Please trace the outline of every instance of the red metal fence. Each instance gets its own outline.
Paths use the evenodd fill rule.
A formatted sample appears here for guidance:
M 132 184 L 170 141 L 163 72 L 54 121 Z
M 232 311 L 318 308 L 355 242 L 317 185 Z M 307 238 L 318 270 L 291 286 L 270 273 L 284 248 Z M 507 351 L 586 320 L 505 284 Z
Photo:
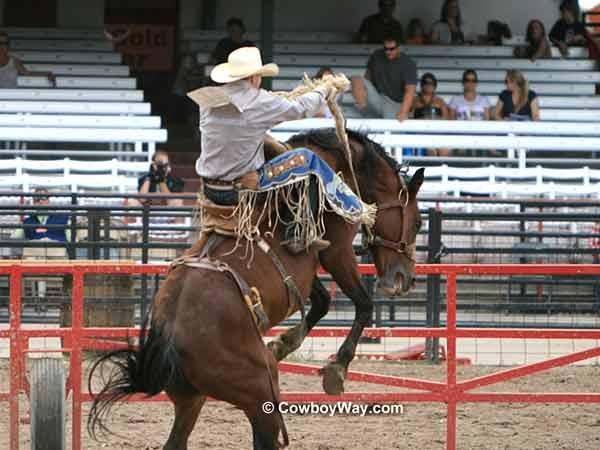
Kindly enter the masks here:
M 351 380 L 420 390 L 424 392 L 379 393 L 375 392 L 351 392 L 338 396 L 330 396 L 320 392 L 285 392 L 282 396 L 284 400 L 298 402 L 360 401 L 365 402 L 442 402 L 447 404 L 447 450 L 456 450 L 456 405 L 461 402 L 541 402 L 600 403 L 600 392 L 586 393 L 556 393 L 468 392 L 474 389 L 575 362 L 600 356 L 600 347 L 513 368 L 467 380 L 457 381 L 456 340 L 462 338 L 575 339 L 600 339 L 600 330 L 505 328 L 458 328 L 456 320 L 456 284 L 458 276 L 529 274 L 562 275 L 600 275 L 600 265 L 441 265 L 417 265 L 417 271 L 422 274 L 439 274 L 447 277 L 447 323 L 445 328 L 412 327 L 408 328 L 373 328 L 365 330 L 364 335 L 372 337 L 438 337 L 447 339 L 447 379 L 446 383 L 424 380 L 349 371 L 347 378 Z M 83 286 L 85 273 L 166 274 L 167 265 L 107 264 L 0 264 L 0 274 L 10 275 L 10 329 L 0 331 L 0 338 L 10 339 L 10 392 L 0 393 L 0 400 L 9 402 L 10 424 L 10 450 L 19 450 L 19 395 L 30 390 L 25 372 L 25 356 L 28 351 L 30 337 L 63 337 L 64 347 L 55 351 L 70 352 L 70 367 L 66 391 L 71 393 L 72 409 L 72 450 L 80 450 L 82 435 L 82 404 L 91 400 L 90 394 L 82 391 L 83 378 L 82 349 L 94 347 L 94 339 L 106 337 L 122 337 L 138 334 L 135 328 L 83 328 Z M 71 273 L 73 277 L 72 308 L 72 328 L 24 329 L 20 323 L 22 275 L 33 273 Z M 320 327 L 309 334 L 314 337 L 344 337 L 349 328 L 335 327 Z M 282 371 L 317 375 L 318 367 L 284 362 L 279 365 Z M 373 265 L 363 265 L 360 270 L 365 274 L 374 274 Z M 129 401 L 147 400 L 142 396 L 135 395 Z M 166 400 L 164 394 L 153 399 L 160 401 Z M 282 329 L 274 328 L 269 334 L 276 334 Z

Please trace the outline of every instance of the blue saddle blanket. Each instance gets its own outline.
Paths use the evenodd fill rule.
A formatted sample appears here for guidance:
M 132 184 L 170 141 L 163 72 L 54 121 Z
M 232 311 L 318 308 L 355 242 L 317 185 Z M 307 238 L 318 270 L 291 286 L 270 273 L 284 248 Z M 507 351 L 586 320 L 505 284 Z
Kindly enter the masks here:
M 325 198 L 330 209 L 353 223 L 372 223 L 374 219 L 374 208 L 362 202 L 342 179 L 325 161 L 312 151 L 305 148 L 300 148 L 289 151 L 278 156 L 263 165 L 260 171 L 259 190 L 264 191 L 279 188 L 283 186 L 305 180 L 312 175 L 316 176 L 319 182 L 321 196 Z

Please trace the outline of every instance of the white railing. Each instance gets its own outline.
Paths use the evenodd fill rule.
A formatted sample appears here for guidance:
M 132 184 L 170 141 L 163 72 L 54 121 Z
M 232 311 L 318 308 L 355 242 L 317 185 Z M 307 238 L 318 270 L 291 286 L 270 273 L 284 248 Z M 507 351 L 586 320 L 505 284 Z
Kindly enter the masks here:
M 370 138 L 384 146 L 389 153 L 402 162 L 404 148 L 441 148 L 498 151 L 506 149 L 506 158 L 513 161 L 517 158 L 520 170 L 527 167 L 527 150 L 574 152 L 591 152 L 600 151 L 600 124 L 574 123 L 508 122 L 437 121 L 411 120 L 400 122 L 393 120 L 369 120 L 351 119 L 346 123 L 349 129 L 360 130 L 368 134 Z M 271 133 L 280 140 L 287 140 L 291 135 L 314 128 L 331 127 L 335 124 L 332 119 L 307 119 L 301 121 L 287 122 L 274 128 Z M 503 158 L 498 158 L 500 164 Z

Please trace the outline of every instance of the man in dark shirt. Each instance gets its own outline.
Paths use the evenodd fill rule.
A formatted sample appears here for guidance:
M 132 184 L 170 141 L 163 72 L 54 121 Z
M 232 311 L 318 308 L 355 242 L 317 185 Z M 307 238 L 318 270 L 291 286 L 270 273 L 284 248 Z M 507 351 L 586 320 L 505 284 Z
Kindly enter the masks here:
M 384 37 L 383 48 L 377 50 L 370 56 L 364 77 L 352 77 L 352 92 L 358 109 L 365 116 L 391 119 L 395 118 L 401 121 L 407 119 L 415 96 L 417 80 L 417 70 L 415 62 L 402 52 L 399 46 L 399 38 L 393 35 Z
M 379 0 L 379 13 L 366 17 L 362 22 L 357 35 L 357 42 L 362 43 L 373 43 L 377 44 L 381 43 L 386 35 L 393 34 L 402 42 L 403 32 L 402 25 L 393 16 L 396 4 L 395 0 Z
M 565 0 L 560 4 L 561 19 L 557 21 L 551 30 L 549 37 L 551 42 L 558 47 L 562 55 L 566 57 L 569 52 L 568 47 L 585 45 L 587 41 L 585 37 L 586 32 L 585 27 L 577 18 L 578 14 L 577 6 L 570 0 Z
M 243 40 L 243 36 L 246 30 L 242 20 L 233 16 L 226 23 L 226 29 L 228 37 L 221 39 L 217 44 L 211 58 L 211 63 L 215 65 L 227 62 L 228 57 L 231 52 L 239 48 L 248 46 L 253 47 L 254 45 L 251 41 Z
M 138 190 L 139 194 L 156 193 L 166 194 L 183 192 L 184 187 L 184 183 L 182 179 L 171 175 L 171 169 L 168 154 L 161 150 L 157 150 L 153 156 L 149 172 L 138 179 Z M 179 199 L 170 199 L 167 203 L 171 206 L 180 206 L 183 202 Z

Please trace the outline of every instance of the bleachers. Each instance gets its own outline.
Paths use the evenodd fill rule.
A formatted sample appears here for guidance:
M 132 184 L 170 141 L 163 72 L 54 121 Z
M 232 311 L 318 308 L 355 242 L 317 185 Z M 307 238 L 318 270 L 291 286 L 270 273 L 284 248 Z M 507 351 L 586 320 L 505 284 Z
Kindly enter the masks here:
M 503 156 L 495 158 L 497 163 L 487 167 L 477 168 L 454 167 L 438 163 L 438 167 L 428 168 L 423 192 L 434 194 L 448 194 L 459 195 L 463 193 L 506 196 L 511 195 L 543 195 L 573 197 L 592 196 L 600 198 L 600 171 L 584 167 L 573 169 L 552 169 L 545 167 L 528 167 L 527 153 L 534 150 L 562 152 L 600 152 L 600 124 L 568 123 L 496 122 L 431 121 L 408 120 L 403 122 L 392 120 L 351 120 L 347 122 L 348 128 L 363 131 L 386 148 L 389 154 L 402 162 L 405 148 L 422 148 L 429 149 L 442 148 L 480 150 L 489 152 L 503 150 Z M 280 140 L 286 140 L 292 135 L 309 129 L 334 126 L 333 119 L 308 119 L 303 121 L 287 122 L 274 128 L 271 133 Z M 419 167 L 419 157 L 411 157 L 412 167 Z M 517 162 L 517 167 L 501 167 L 503 162 Z M 474 156 L 473 160 L 482 159 Z M 494 160 L 488 157 L 486 161 Z
M 138 154 L 146 161 L 154 152 L 156 144 L 167 140 L 166 130 L 162 129 L 160 117 L 150 115 L 152 106 L 144 101 L 144 92 L 136 89 L 136 79 L 130 76 L 129 66 L 122 64 L 122 56 L 114 50 L 113 45 L 105 38 L 103 29 L 21 29 L 5 28 L 11 39 L 10 52 L 24 61 L 28 69 L 35 71 L 52 71 L 56 77 L 56 88 L 44 77 L 18 77 L 18 89 L 0 89 L 0 141 L 4 142 L 3 158 L 12 152 L 34 159 L 22 166 L 34 171 L 37 163 L 42 170 L 52 164 L 61 165 L 65 156 L 86 157 L 84 166 L 102 168 L 102 161 L 97 164 L 89 159 L 109 156 L 129 159 Z M 60 143 L 67 143 L 68 150 L 44 149 L 46 143 L 50 147 L 61 147 Z M 47 158 L 52 155 L 60 162 L 40 161 L 38 157 Z M 42 182 L 38 176 L 23 173 L 24 177 Z M 14 177 L 2 178 L 3 184 L 15 182 Z M 38 150 L 27 150 L 29 143 L 37 143 Z M 65 173 L 47 174 L 58 178 L 65 177 Z M 68 185 L 81 185 L 78 179 Z M 71 143 L 83 143 L 81 149 Z M 123 187 L 123 181 L 117 187 Z

